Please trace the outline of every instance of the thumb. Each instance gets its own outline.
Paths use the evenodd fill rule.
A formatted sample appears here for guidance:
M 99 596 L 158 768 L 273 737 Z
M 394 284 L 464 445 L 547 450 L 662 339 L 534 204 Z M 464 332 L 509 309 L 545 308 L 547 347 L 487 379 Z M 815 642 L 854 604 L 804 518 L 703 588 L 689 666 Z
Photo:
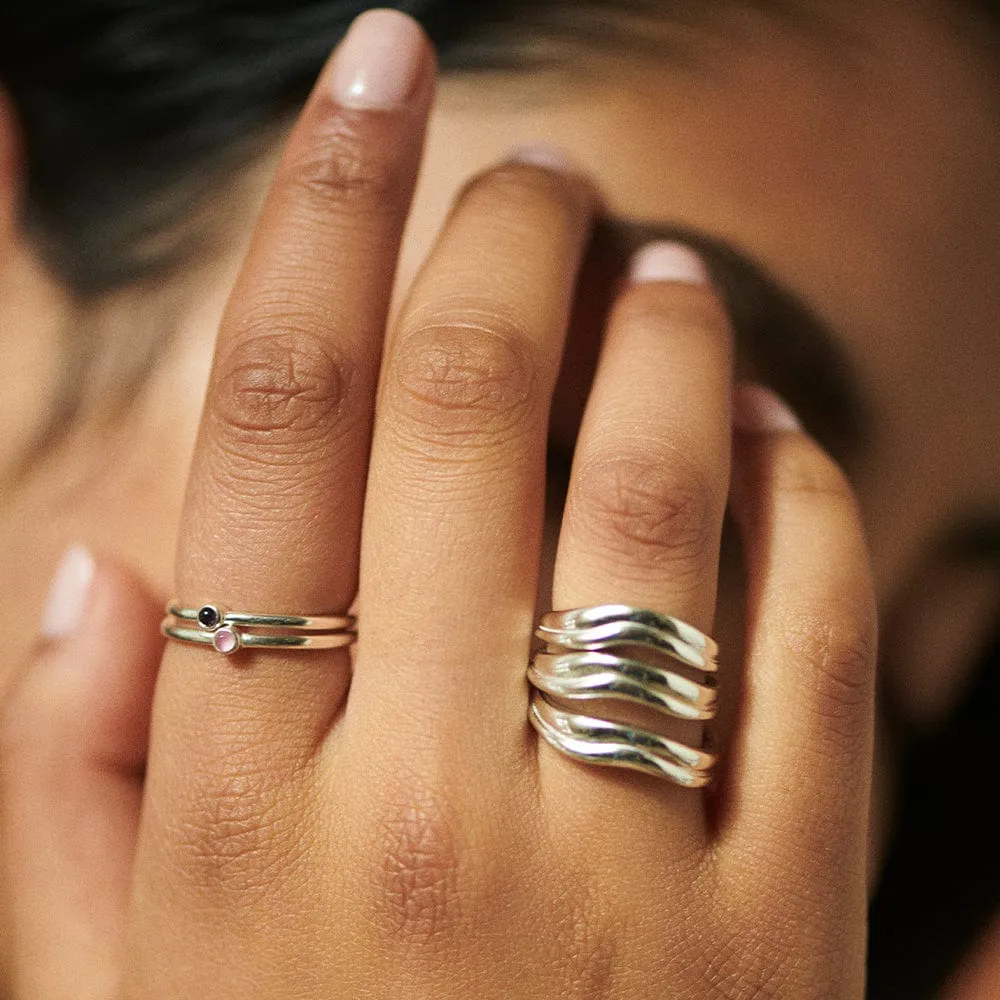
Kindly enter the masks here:
M 76 546 L 67 552 L 54 578 L 38 647 L 5 693 L 0 709 L 0 881 L 12 929 L 13 997 L 36 1000 L 108 1000 L 116 994 L 139 815 L 153 691 L 163 643 L 157 628 L 162 607 L 135 575 Z

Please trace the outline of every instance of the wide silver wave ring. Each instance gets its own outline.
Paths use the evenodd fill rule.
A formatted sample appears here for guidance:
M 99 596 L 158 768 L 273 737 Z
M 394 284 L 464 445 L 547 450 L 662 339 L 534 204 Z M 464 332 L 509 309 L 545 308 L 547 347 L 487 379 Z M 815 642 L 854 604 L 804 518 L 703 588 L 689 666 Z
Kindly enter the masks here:
M 356 640 L 356 617 L 348 615 L 303 616 L 287 614 L 260 614 L 224 611 L 213 603 L 194 608 L 187 608 L 172 600 L 166 607 L 166 616 L 161 624 L 161 632 L 169 638 L 183 642 L 212 646 L 219 653 L 229 656 L 244 647 L 292 650 L 326 649 L 348 646 Z
M 717 706 L 717 644 L 690 624 L 665 614 L 626 605 L 610 604 L 544 614 L 534 635 L 544 644 L 532 659 L 527 677 L 534 690 L 528 718 L 546 742 L 567 756 L 591 764 L 629 768 L 665 778 L 685 787 L 702 787 L 710 782 L 715 755 L 651 731 L 618 721 L 567 711 L 565 702 L 628 701 L 673 718 L 696 721 L 713 719 Z

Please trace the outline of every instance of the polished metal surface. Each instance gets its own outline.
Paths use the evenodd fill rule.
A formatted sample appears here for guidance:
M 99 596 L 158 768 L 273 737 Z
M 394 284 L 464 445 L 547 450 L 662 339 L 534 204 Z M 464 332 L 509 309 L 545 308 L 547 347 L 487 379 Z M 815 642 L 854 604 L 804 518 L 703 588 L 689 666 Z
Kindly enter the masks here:
M 641 646 L 663 653 L 692 668 L 708 672 L 716 672 L 718 648 L 714 641 L 689 625 L 677 619 L 646 610 L 623 605 L 602 605 L 595 609 L 579 609 L 569 612 L 548 613 L 543 617 L 535 635 L 549 646 L 570 650 L 599 650 L 625 646 Z
M 240 631 L 239 636 L 238 647 L 297 649 L 322 649 L 337 648 L 350 645 L 357 640 L 356 632 L 337 632 L 295 635 L 289 634 L 254 634 Z M 169 624 L 169 620 L 165 620 L 161 625 L 161 633 L 169 638 L 185 642 L 211 646 L 215 646 L 214 633 L 199 629 L 179 627 Z
M 622 604 L 607 604 L 563 611 L 552 611 L 544 614 L 538 626 L 541 632 L 562 632 L 566 630 L 584 629 L 607 624 L 627 622 L 645 626 L 673 637 L 703 654 L 706 658 L 715 660 L 718 653 L 718 646 L 711 638 L 684 621 L 659 612 Z
M 223 655 L 232 655 L 244 647 L 293 650 L 326 649 L 348 646 L 356 640 L 356 617 L 347 615 L 325 615 L 309 616 L 285 614 L 266 614 L 222 611 L 216 604 L 207 604 L 197 608 L 187 608 L 172 600 L 166 607 L 167 615 L 160 625 L 163 636 L 182 642 L 210 646 Z
M 625 767 L 667 779 L 685 787 L 702 787 L 710 781 L 715 756 L 663 735 L 616 720 L 575 714 L 560 703 L 622 701 L 643 705 L 665 716 L 691 721 L 708 721 L 716 715 L 718 691 L 712 674 L 718 669 L 716 642 L 686 622 L 661 613 L 627 605 L 609 604 L 544 614 L 534 635 L 545 644 L 533 657 L 526 676 L 534 689 L 529 714 L 533 726 L 552 747 L 577 760 L 598 765 Z M 697 680 L 680 672 L 681 668 L 699 674 Z
M 289 628 L 312 631 L 329 631 L 353 628 L 356 623 L 355 617 L 346 615 L 310 616 L 255 614 L 223 611 L 215 605 L 204 605 L 198 608 L 185 608 L 173 601 L 167 604 L 166 615 L 180 620 L 198 622 L 199 613 L 206 608 L 212 608 L 218 613 L 221 625 L 238 625 L 262 628 Z
M 556 749 L 572 758 L 591 764 L 622 767 L 669 779 L 682 787 L 697 788 L 703 787 L 711 781 L 711 769 L 715 762 L 714 756 L 704 751 L 692 749 L 678 742 L 638 728 L 602 719 L 568 713 L 554 706 L 542 692 L 536 691 L 532 697 L 529 715 L 531 722 L 543 738 Z
M 643 704 L 674 717 L 695 720 L 707 720 L 714 717 L 717 694 L 716 687 L 697 683 L 676 673 L 636 660 L 603 652 L 580 652 L 557 654 L 537 653 L 529 669 L 528 678 L 535 687 L 551 695 L 563 698 L 593 699 L 616 698 Z

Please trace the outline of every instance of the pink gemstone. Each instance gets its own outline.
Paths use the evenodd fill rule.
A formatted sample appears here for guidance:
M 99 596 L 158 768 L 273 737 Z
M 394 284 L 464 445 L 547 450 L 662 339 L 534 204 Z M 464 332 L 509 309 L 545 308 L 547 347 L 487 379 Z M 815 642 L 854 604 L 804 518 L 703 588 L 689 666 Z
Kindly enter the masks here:
M 216 630 L 213 634 L 213 645 L 216 650 L 221 653 L 227 655 L 236 651 L 240 645 L 240 641 L 238 633 L 231 627 L 225 626 Z

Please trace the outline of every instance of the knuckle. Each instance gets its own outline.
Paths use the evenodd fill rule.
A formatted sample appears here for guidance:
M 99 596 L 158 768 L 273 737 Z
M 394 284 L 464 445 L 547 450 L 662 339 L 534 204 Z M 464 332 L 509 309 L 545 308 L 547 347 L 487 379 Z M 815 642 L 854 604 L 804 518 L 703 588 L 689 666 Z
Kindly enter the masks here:
M 788 997 L 831 997 L 842 995 L 841 975 L 835 972 L 826 978 L 821 971 L 826 964 L 830 970 L 843 969 L 845 965 L 842 955 L 836 965 L 827 961 L 827 949 L 821 937 L 802 927 L 801 918 L 787 912 L 788 908 L 777 904 L 776 915 L 752 928 L 741 927 L 720 940 L 710 955 L 706 953 L 703 978 L 707 987 L 705 995 L 713 1000 L 777 1000 Z
M 307 202 L 318 201 L 322 210 L 334 203 L 363 204 L 366 211 L 381 211 L 399 204 L 406 189 L 411 165 L 388 149 L 363 116 L 345 115 L 330 97 L 326 105 L 319 107 L 319 123 L 313 139 L 299 150 L 291 150 L 281 169 L 281 181 L 294 192 L 301 193 Z
M 315 439 L 327 444 L 349 409 L 346 405 L 352 379 L 351 365 L 323 338 L 288 325 L 283 330 L 277 317 L 269 316 L 263 320 L 250 323 L 248 332 L 241 333 L 232 347 L 220 361 L 210 396 L 211 415 L 227 441 L 249 443 L 255 448 L 264 440 L 277 444 L 301 445 Z
M 258 773 L 240 767 L 234 762 L 219 773 L 209 771 L 190 774 L 185 804 L 179 808 L 173 820 L 173 840 L 181 857 L 180 871 L 199 889 L 208 893 L 266 894 L 277 885 L 278 869 L 287 874 L 301 857 L 304 839 L 300 837 L 294 809 L 284 802 L 281 790 Z
M 615 306 L 615 324 L 630 329 L 647 330 L 660 337 L 665 329 L 678 333 L 689 333 L 703 341 L 708 334 L 713 334 L 728 348 L 730 340 L 730 321 L 719 296 L 707 287 L 692 284 L 672 283 L 668 286 L 653 282 L 631 284 L 623 293 Z
M 473 177 L 467 184 L 460 196 L 460 201 L 474 202 L 495 219 L 547 217 L 554 211 L 567 219 L 576 217 L 585 207 L 584 189 L 579 181 L 564 173 L 512 162 L 495 166 Z
M 751 926 L 744 920 L 738 919 L 728 933 L 717 937 L 715 946 L 708 954 L 699 946 L 703 963 L 703 978 L 706 988 L 705 995 L 713 1000 L 777 1000 L 781 997 L 807 995 L 796 992 L 795 972 L 799 951 L 792 921 L 787 928 L 781 920 L 770 919 L 761 924 Z
M 744 957 L 738 960 L 732 959 L 724 965 L 717 959 L 711 959 L 704 975 L 708 988 L 706 995 L 713 1000 L 778 1000 L 783 997 L 798 995 L 789 989 L 788 976 L 779 969 L 775 970 L 757 957 Z
M 565 985 L 565 1000 L 584 1000 L 591 998 L 612 996 L 615 980 L 615 968 L 620 958 L 616 942 L 619 937 L 609 915 L 606 897 L 574 873 L 566 883 L 574 885 L 575 890 L 561 915 L 548 918 L 545 933 L 543 959 Z
M 409 793 L 383 805 L 372 844 L 377 852 L 376 864 L 372 867 L 374 923 L 384 937 L 398 941 L 405 947 L 433 948 L 448 941 L 460 924 L 463 910 L 460 888 L 462 862 L 450 810 L 441 797 L 429 792 L 415 792 L 412 788 Z
M 775 492 L 781 498 L 795 502 L 840 504 L 854 506 L 854 494 L 845 474 L 836 463 L 807 440 L 798 435 L 785 435 L 776 445 L 784 450 L 777 465 Z
M 581 466 L 573 485 L 571 516 L 621 560 L 624 566 L 689 568 L 693 574 L 712 556 L 717 543 L 716 504 L 705 475 L 691 463 L 678 460 L 676 456 L 654 456 L 639 453 L 598 456 Z
M 533 408 L 537 378 L 536 363 L 523 335 L 511 326 L 487 317 L 467 317 L 465 321 L 423 326 L 402 335 L 390 369 L 389 390 L 393 411 L 404 424 L 407 436 L 417 435 L 426 443 L 465 446 L 498 442 L 523 423 Z
M 800 623 L 796 645 L 815 686 L 815 698 L 818 709 L 842 736 L 859 716 L 858 710 L 867 706 L 872 697 L 876 644 L 874 630 L 857 623 L 859 617 L 850 611 L 835 620 L 828 618 Z

